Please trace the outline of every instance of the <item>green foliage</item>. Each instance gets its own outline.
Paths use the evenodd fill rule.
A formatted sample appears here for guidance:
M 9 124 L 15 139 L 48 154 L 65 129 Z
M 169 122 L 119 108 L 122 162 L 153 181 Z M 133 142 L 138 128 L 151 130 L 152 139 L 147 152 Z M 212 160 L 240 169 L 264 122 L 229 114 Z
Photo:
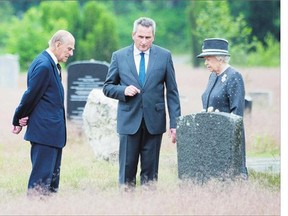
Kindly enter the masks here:
M 8 38 L 6 48 L 6 52 L 14 54 L 18 54 L 20 58 L 20 66 L 23 68 L 27 68 L 30 64 L 32 60 L 43 48 L 43 47 L 47 47 L 48 43 L 48 35 L 41 24 L 38 20 L 42 15 L 42 12 L 34 8 L 30 8 L 24 15 L 22 20 L 20 22 L 17 18 L 13 19 L 10 30 L 8 33 Z
M 26 69 L 36 55 L 45 48 L 50 37 L 57 29 L 66 29 L 72 32 L 76 39 L 76 49 L 73 56 L 68 60 L 67 64 L 72 61 L 92 59 L 110 61 L 111 53 L 118 48 L 132 44 L 131 34 L 134 20 L 142 16 L 152 17 L 157 23 L 155 43 L 168 49 L 175 53 L 183 54 L 192 53 L 191 58 L 195 67 L 203 63 L 195 56 L 200 53 L 203 40 L 209 37 L 222 37 L 228 39 L 231 56 L 231 64 L 241 66 L 279 66 L 279 44 L 277 36 L 280 28 L 279 7 L 279 1 L 270 2 L 222 0 L 218 1 L 182 1 L 168 0 L 164 1 L 136 0 L 126 0 L 116 1 L 110 0 L 88 1 L 84 0 L 60 1 L 30 1 L 24 0 L 20 5 L 13 1 L 0 1 L 0 54 L 7 52 L 19 55 L 20 63 L 22 70 Z M 260 14 L 253 9 L 261 6 Z M 257 32 L 261 33 L 261 38 L 254 37 Z M 266 25 L 259 25 L 263 20 Z M 260 26 L 261 32 L 256 30 Z
M 74 56 L 70 58 L 67 64 L 71 61 L 93 59 L 106 61 L 110 60 L 112 51 L 117 48 L 117 39 L 115 27 L 115 20 L 106 7 L 97 2 L 92 1 L 87 3 L 83 6 L 83 9 L 79 6 L 77 1 L 67 1 L 63 2 L 57 1 L 43 1 L 39 6 L 30 8 L 24 15 L 22 19 L 15 18 L 8 33 L 8 41 L 6 47 L 6 52 L 19 55 L 21 69 L 26 70 L 35 56 L 47 47 L 48 47 L 48 41 L 55 32 L 60 29 L 65 29 L 69 31 L 75 36 L 76 42 Z
M 133 23 L 136 19 L 143 16 L 150 17 L 155 20 L 156 24 L 156 34 L 154 43 L 158 45 L 162 46 L 174 52 L 183 53 L 188 53 L 187 48 L 189 45 L 189 37 L 187 30 L 187 22 L 185 10 L 190 1 L 180 1 L 177 5 L 173 5 L 173 1 L 149 1 L 145 0 L 136 2 L 129 0 L 123 0 L 119 1 L 114 1 L 114 10 L 116 14 L 117 18 L 117 28 L 119 35 L 119 47 L 123 47 L 132 44 L 131 32 L 132 34 Z
M 185 11 L 181 10 L 179 10 L 175 11 L 170 9 L 165 9 L 167 10 L 159 10 L 159 11 L 155 17 L 157 20 L 157 31 L 156 35 L 155 42 L 161 46 L 165 47 L 178 53 L 189 53 L 189 50 L 187 50 L 187 47 L 189 47 L 189 37 L 190 37 L 187 30 L 187 21 Z
M 242 15 L 238 10 L 237 17 L 231 16 L 229 5 L 227 1 L 192 1 L 190 7 L 188 16 L 190 21 L 192 40 L 192 59 L 195 66 L 199 66 L 200 63 L 199 59 L 195 58 L 201 52 L 201 48 L 204 38 L 216 38 L 218 37 L 227 39 L 229 42 L 229 51 L 231 55 L 231 65 L 249 66 L 278 67 L 280 63 L 280 44 L 271 33 L 267 32 L 264 43 L 260 41 L 255 36 L 252 43 L 249 42 L 252 35 L 252 28 L 248 26 L 244 16 L 245 12 L 244 10 Z M 251 2 L 247 5 L 254 5 Z M 246 3 L 241 4 L 245 7 Z M 236 5 L 235 1 L 232 5 Z M 251 11 L 249 12 L 253 13 L 256 11 Z
M 9 22 L 11 22 L 13 15 L 13 9 L 9 2 L 7 1 L 0 1 L 0 54 L 5 54 L 5 46 L 7 42 L 8 37 L 8 33 L 7 28 L 8 30 L 10 26 Z
M 265 42 L 266 46 L 265 46 L 259 41 L 254 41 L 252 44 L 252 48 L 254 48 L 254 51 L 253 51 L 248 54 L 246 67 L 247 66 L 251 66 L 256 67 L 256 66 L 265 67 L 279 67 L 280 63 L 280 43 L 271 35 L 273 34 L 268 34 L 265 38 Z
M 231 53 L 237 53 L 237 60 L 241 59 L 249 48 L 248 45 L 248 37 L 251 32 L 251 28 L 248 27 L 242 15 L 237 16 L 239 17 L 234 18 L 230 15 L 230 11 L 229 6 L 227 1 L 196 1 L 191 3 L 189 13 L 189 17 L 191 26 L 192 44 L 192 57 L 195 66 L 199 66 L 200 61 L 195 58 L 201 51 L 202 43 L 205 38 L 224 38 L 228 40 L 230 44 L 229 48 Z
M 254 36 L 263 43 L 261 44 L 265 44 L 265 39 L 269 31 L 278 42 L 280 39 L 280 0 L 270 0 L 246 1 L 232 0 L 228 0 L 232 15 L 236 17 L 241 13 L 243 14 L 245 19 L 249 25 L 252 29 L 252 33 L 249 38 L 249 41 L 252 41 Z
M 53 1 L 45 2 L 45 1 L 40 4 L 39 9 L 41 12 L 42 10 L 41 23 L 42 25 L 45 30 L 51 33 L 53 33 L 59 29 L 64 28 L 70 31 L 74 30 L 74 27 L 75 23 L 79 22 L 80 16 L 78 8 L 79 6 L 77 2 L 73 1 L 65 2 L 65 4 L 62 3 L 64 2 L 57 1 Z
M 88 2 L 83 8 L 82 26 L 81 37 L 78 42 L 79 44 L 78 50 L 76 53 L 77 59 L 93 59 L 105 61 L 109 62 L 111 57 L 111 53 L 116 49 L 118 43 L 115 28 L 115 20 L 112 14 L 110 14 L 104 5 L 99 4 L 95 2 Z

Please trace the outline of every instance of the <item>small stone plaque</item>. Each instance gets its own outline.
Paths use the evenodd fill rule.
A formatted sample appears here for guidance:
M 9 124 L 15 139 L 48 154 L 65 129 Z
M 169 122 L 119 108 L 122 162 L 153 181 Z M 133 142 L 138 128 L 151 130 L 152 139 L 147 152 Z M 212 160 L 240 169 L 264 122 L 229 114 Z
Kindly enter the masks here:
M 102 88 L 107 75 L 108 71 L 109 64 L 105 62 L 96 61 L 82 61 L 74 62 L 68 65 L 67 69 L 68 73 L 68 77 L 67 84 L 68 85 L 67 92 L 67 118 L 70 120 L 82 120 L 82 114 L 89 94 L 93 89 L 98 88 Z
M 242 117 L 232 114 L 217 112 L 203 112 L 179 117 L 177 120 L 177 147 L 178 169 L 178 175 L 180 179 L 190 179 L 195 181 L 198 183 L 203 183 L 212 178 L 217 178 L 222 180 L 228 178 L 233 178 L 240 175 L 242 161 L 241 154 L 241 147 L 244 143 L 243 134 L 243 121 Z

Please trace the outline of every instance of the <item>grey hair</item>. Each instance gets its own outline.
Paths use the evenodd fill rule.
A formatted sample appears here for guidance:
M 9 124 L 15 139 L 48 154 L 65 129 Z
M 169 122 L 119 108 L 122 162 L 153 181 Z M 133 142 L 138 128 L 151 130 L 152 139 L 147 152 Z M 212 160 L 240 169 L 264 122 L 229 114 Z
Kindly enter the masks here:
M 150 18 L 145 17 L 142 17 L 138 18 L 138 19 L 134 21 L 133 29 L 133 33 L 136 33 L 138 25 L 144 26 L 147 27 L 152 27 L 152 31 L 154 36 L 155 36 L 156 30 L 156 24 L 154 20 Z
M 69 32 L 65 30 L 60 30 L 56 32 L 49 41 L 48 43 L 50 48 L 51 47 L 54 46 L 56 42 L 61 41 L 59 42 L 64 43 L 66 39 L 70 36 L 72 36 L 73 37 L 70 32 Z
M 218 61 L 221 61 L 225 63 L 229 63 L 230 59 L 230 56 L 215 56 Z

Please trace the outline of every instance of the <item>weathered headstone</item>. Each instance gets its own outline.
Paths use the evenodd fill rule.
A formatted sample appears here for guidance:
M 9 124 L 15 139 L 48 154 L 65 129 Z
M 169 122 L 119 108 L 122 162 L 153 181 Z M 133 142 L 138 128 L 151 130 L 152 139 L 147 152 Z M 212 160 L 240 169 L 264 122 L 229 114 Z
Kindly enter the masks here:
M 92 147 L 94 152 L 97 159 L 109 161 L 117 161 L 119 153 L 119 144 L 118 135 L 116 131 L 117 102 L 117 100 L 113 99 L 107 97 L 103 94 L 102 89 L 93 89 L 90 93 L 86 104 L 84 109 L 83 116 L 83 128 L 89 143 Z
M 213 178 L 223 180 L 228 179 L 232 179 L 240 174 L 242 162 L 241 153 L 241 147 L 244 143 L 243 134 L 243 121 L 242 117 L 232 114 L 217 112 L 203 112 L 179 117 L 177 120 L 177 140 L 178 174 L 179 178 L 192 180 L 198 183 L 203 183 Z
M 68 77 L 67 84 L 68 85 L 67 92 L 67 118 L 70 120 L 82 120 L 82 115 L 88 96 L 92 89 L 97 88 L 102 88 L 104 82 L 108 71 L 109 64 L 105 62 L 96 61 L 81 61 L 70 63 L 67 68 L 68 73 Z
M 17 55 L 7 54 L 5 55 L 0 56 L 0 87 L 14 88 L 17 87 L 18 83 L 18 77 L 20 70 L 19 62 L 18 57 Z

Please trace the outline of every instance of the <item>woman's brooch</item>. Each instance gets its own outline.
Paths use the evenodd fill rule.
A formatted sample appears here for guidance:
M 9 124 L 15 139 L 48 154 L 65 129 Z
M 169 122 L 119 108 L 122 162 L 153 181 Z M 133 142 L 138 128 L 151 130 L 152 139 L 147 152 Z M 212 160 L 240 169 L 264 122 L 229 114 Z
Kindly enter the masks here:
M 227 74 L 224 74 L 221 79 L 222 82 L 225 82 L 227 78 Z

